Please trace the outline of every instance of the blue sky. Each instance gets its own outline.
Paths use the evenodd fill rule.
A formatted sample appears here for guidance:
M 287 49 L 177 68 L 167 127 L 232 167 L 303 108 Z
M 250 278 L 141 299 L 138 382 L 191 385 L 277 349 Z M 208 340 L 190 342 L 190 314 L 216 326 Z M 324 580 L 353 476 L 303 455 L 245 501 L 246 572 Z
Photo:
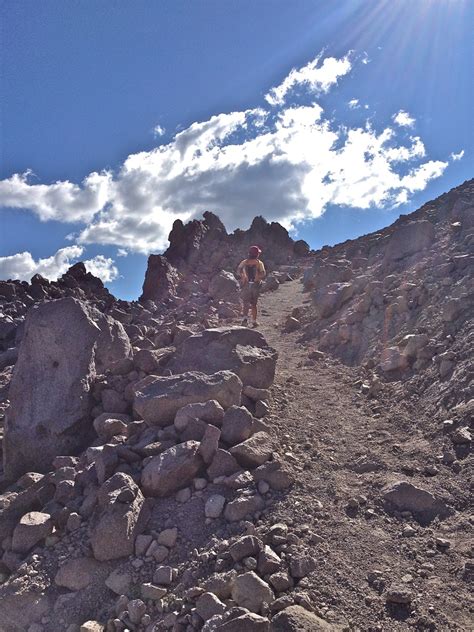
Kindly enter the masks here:
M 104 279 L 117 296 L 133 299 L 139 295 L 148 253 L 163 250 L 173 219 L 198 217 L 205 209 L 219 213 L 229 230 L 247 226 L 257 213 L 281 222 L 316 248 L 376 230 L 472 176 L 473 137 L 469 106 L 473 101 L 471 28 L 474 21 L 474 3 L 469 0 L 306 0 L 161 2 L 143 1 L 2 0 L 1 49 L 2 77 L 0 85 L 0 277 L 28 278 L 37 271 L 53 279 L 79 258 Z

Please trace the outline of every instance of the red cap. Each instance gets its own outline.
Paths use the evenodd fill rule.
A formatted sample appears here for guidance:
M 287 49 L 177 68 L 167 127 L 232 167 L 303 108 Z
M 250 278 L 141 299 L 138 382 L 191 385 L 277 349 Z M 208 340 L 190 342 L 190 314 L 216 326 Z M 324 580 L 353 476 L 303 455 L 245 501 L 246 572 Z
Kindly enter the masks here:
M 261 253 L 262 252 L 259 246 L 254 245 L 249 248 L 249 255 L 252 257 L 258 257 Z

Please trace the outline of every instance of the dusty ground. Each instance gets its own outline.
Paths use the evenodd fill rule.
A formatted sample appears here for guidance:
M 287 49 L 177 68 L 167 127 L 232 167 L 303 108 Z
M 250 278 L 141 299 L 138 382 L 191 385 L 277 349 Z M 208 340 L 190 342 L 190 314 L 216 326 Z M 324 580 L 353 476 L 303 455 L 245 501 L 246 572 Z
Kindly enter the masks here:
M 265 515 L 264 522 L 284 521 L 291 525 L 318 561 L 318 570 L 300 584 L 311 603 L 326 619 L 363 631 L 420 630 L 474 630 L 473 603 L 469 595 L 469 584 L 463 570 L 472 553 L 469 540 L 472 522 L 469 512 L 467 459 L 460 460 L 456 471 L 440 463 L 438 457 L 444 446 L 442 434 L 433 430 L 433 420 L 425 417 L 413 397 L 402 401 L 396 395 L 400 384 L 387 384 L 378 399 L 369 399 L 361 393 L 360 386 L 366 376 L 363 369 L 347 367 L 330 358 L 307 363 L 311 347 L 298 343 L 299 333 L 283 333 L 283 325 L 291 310 L 309 300 L 298 280 L 283 284 L 276 292 L 264 295 L 261 300 L 260 330 L 279 353 L 278 372 L 273 390 L 274 400 L 271 420 L 287 459 L 293 462 L 297 477 L 296 485 Z M 386 484 L 402 478 L 441 496 L 456 510 L 450 518 L 423 527 L 411 518 L 389 516 L 382 508 L 381 491 Z M 411 606 L 391 608 L 385 604 L 384 588 L 402 584 L 414 594 Z M 436 543 L 438 536 L 450 540 L 450 548 L 442 550 Z M 410 538 L 401 534 L 408 524 L 416 531 Z M 361 474 L 354 471 L 362 461 L 370 471 Z M 423 468 L 434 464 L 438 473 L 429 476 Z M 368 573 L 380 571 L 375 582 L 369 584 Z

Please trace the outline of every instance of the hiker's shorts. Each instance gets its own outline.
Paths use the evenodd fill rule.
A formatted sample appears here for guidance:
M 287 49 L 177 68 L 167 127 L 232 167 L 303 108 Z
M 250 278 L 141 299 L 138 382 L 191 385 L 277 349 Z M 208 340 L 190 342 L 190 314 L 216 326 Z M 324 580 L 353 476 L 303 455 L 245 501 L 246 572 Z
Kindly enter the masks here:
M 259 296 L 261 291 L 261 284 L 259 283 L 249 282 L 241 288 L 241 299 L 243 303 L 252 306 L 256 306 L 258 301 Z

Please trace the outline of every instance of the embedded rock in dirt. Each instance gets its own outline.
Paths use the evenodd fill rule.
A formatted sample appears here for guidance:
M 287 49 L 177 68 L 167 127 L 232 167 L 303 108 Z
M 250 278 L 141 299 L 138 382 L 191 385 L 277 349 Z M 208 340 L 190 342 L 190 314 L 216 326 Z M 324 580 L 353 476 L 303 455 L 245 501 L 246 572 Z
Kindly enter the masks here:
M 91 384 L 97 370 L 105 364 L 131 355 L 130 342 L 121 324 L 71 297 L 56 301 L 46 302 L 31 310 L 27 318 L 25 330 L 9 391 L 10 405 L 6 413 L 4 448 L 4 464 L 5 474 L 8 479 L 17 478 L 26 471 L 44 471 L 49 467 L 54 457 L 59 454 L 69 454 L 87 445 L 93 433 L 90 416 L 91 398 Z
M 194 370 L 210 373 L 222 370 L 230 370 L 237 374 L 245 385 L 249 385 L 259 388 L 268 388 L 273 383 L 277 357 L 277 352 L 267 344 L 265 338 L 260 332 L 244 327 L 219 327 L 221 328 L 208 329 L 187 338 L 179 348 L 167 367 L 176 372 L 182 372 Z
M 141 303 L 150 300 L 157 303 L 176 294 L 177 286 L 179 279 L 179 275 L 177 271 L 163 255 L 152 255 L 149 256 L 145 278 L 141 295 L 139 299 Z
M 297 604 L 286 608 L 273 617 L 271 624 L 270 632 L 337 632 L 341 630 L 341 627 L 329 623 L 312 613 Z
M 199 449 L 200 444 L 196 441 L 187 441 L 187 442 L 177 445 L 154 457 L 147 463 L 142 472 L 141 482 L 144 493 L 149 496 L 158 496 L 163 497 L 171 494 L 179 489 L 188 486 L 204 467 L 204 462 L 200 454 Z
M 90 539 L 95 559 L 101 561 L 115 559 L 133 554 L 136 537 L 145 529 L 149 515 L 149 511 L 142 493 L 129 475 L 122 473 L 116 473 L 101 486 L 98 495 L 98 505 L 92 518 L 93 522 Z M 122 500 L 125 496 L 128 500 Z
M 159 377 L 149 376 L 136 384 L 134 390 L 134 408 L 148 424 L 164 426 L 172 423 L 178 410 L 189 404 L 216 400 L 224 409 L 234 405 L 240 405 L 242 387 L 242 383 L 239 377 L 230 371 L 220 371 L 210 374 L 194 371 L 190 371 L 177 375 Z
M 445 517 L 452 512 L 443 501 L 437 498 L 431 493 L 408 482 L 403 481 L 399 481 L 384 489 L 383 498 L 388 508 L 392 508 L 399 511 L 409 511 L 422 522 L 429 522 L 437 516 L 441 517 Z

